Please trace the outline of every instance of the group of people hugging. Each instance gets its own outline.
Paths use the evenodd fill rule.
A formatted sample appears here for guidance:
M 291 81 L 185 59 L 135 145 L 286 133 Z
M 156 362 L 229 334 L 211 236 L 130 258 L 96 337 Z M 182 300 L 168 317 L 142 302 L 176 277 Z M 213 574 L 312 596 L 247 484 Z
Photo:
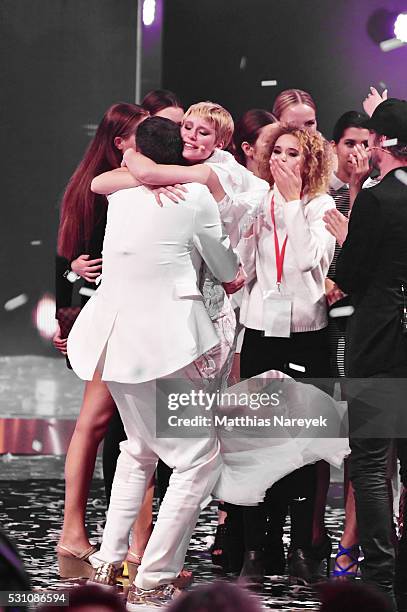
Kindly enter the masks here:
M 175 590 L 191 584 L 192 574 L 183 564 L 188 543 L 203 504 L 211 493 L 219 501 L 217 529 L 211 551 L 212 562 L 254 586 L 263 584 L 265 576 L 289 574 L 291 580 L 308 586 L 330 575 L 351 579 L 358 575 L 361 554 L 353 488 L 345 466 L 345 528 L 331 569 L 332 542 L 324 523 L 331 464 L 339 468 L 350 451 L 346 434 L 339 434 L 347 415 L 341 412 L 341 380 L 345 375 L 346 326 L 352 307 L 347 294 L 347 270 L 341 257 L 354 201 L 359 192 L 380 182 L 380 173 L 373 178 L 369 147 L 369 118 L 387 98 L 372 88 L 360 111 L 347 109 L 335 122 L 330 140 L 318 132 L 316 104 L 309 93 L 295 88 L 279 93 L 271 110 L 249 109 L 235 124 L 230 113 L 216 102 L 199 102 L 184 110 L 176 95 L 166 90 L 150 91 L 141 104 L 117 103 L 108 108 L 83 158 L 70 179 L 62 201 L 56 264 L 56 297 L 59 326 L 53 343 L 85 383 L 83 402 L 67 455 L 64 521 L 57 552 L 61 577 L 85 577 L 104 584 L 114 584 L 125 560 L 132 585 L 127 606 L 173 599 Z M 324 410 L 335 420 L 335 432 L 317 437 L 303 432 L 295 437 L 233 436 L 225 429 L 215 434 L 217 449 L 210 437 L 197 440 L 155 437 L 155 395 L 149 384 L 174 373 L 179 378 L 193 378 L 184 368 L 190 361 L 206 390 L 284 390 L 288 413 L 316 417 Z M 98 447 L 102 439 L 104 481 L 109 512 L 100 551 L 89 542 L 85 524 L 86 505 Z M 170 286 L 174 278 L 163 253 L 181 269 L 186 259 L 196 272 L 196 285 L 184 277 L 168 289 L 183 308 L 203 308 L 191 323 L 188 310 L 173 313 L 162 286 Z M 83 278 L 82 311 L 69 331 L 80 309 L 72 307 L 73 280 Z M 152 515 L 154 490 L 159 494 L 160 512 L 154 529 Z M 180 355 L 192 336 L 197 346 L 184 361 Z M 287 550 L 283 540 L 283 527 L 290 516 L 290 542 Z M 137 349 L 132 357 L 133 318 L 143 322 L 134 332 Z M 154 302 L 162 300 L 162 315 L 158 320 Z M 147 330 L 141 308 L 151 322 Z M 395 466 L 388 465 L 389 483 Z M 188 327 L 188 337 L 176 325 Z M 181 249 L 173 256 L 173 243 Z

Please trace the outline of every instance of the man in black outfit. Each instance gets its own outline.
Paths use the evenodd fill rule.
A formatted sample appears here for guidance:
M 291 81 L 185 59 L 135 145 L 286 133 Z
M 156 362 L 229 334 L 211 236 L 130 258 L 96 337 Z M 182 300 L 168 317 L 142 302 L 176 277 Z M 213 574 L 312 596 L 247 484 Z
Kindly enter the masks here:
M 337 263 L 337 283 L 350 296 L 355 311 L 349 321 L 345 360 L 345 367 L 349 385 L 349 410 L 351 457 L 351 477 L 355 492 L 357 519 L 361 546 L 364 554 L 362 569 L 363 580 L 376 586 L 389 595 L 395 610 L 394 587 L 395 557 L 391 507 L 386 479 L 387 458 L 394 438 L 407 438 L 407 433 L 402 423 L 403 413 L 402 390 L 407 378 L 407 321 L 402 322 L 403 288 L 407 287 L 407 159 L 407 100 L 388 99 L 378 106 L 365 126 L 370 130 L 369 141 L 373 164 L 379 169 L 382 180 L 376 186 L 361 191 L 357 197 L 350 217 L 348 234 Z M 407 579 L 399 581 L 404 586 L 396 592 L 400 611 L 407 610 Z M 396 573 L 407 569 L 407 560 L 398 556 Z M 402 447 L 405 439 L 400 441 Z

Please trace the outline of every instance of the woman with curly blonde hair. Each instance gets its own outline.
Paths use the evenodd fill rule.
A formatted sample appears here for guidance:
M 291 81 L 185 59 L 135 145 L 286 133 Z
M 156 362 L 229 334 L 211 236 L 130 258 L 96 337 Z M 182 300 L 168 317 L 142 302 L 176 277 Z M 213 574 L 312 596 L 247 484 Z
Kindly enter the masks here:
M 324 282 L 334 253 L 335 241 L 325 228 L 323 217 L 326 210 L 336 207 L 333 200 L 326 192 L 331 169 L 331 152 L 328 144 L 321 135 L 282 124 L 275 130 L 266 150 L 268 178 L 271 187 L 261 204 L 256 217 L 241 241 L 239 249 L 247 276 L 241 310 L 241 321 L 246 328 L 241 354 L 241 378 L 249 378 L 271 369 L 278 370 L 295 378 L 328 378 L 330 374 L 327 335 L 327 312 Z M 288 569 L 291 576 L 304 583 L 310 583 L 319 577 L 321 562 L 330 555 L 330 540 L 324 541 L 317 547 L 313 546 L 313 523 L 317 477 L 316 464 L 298 469 L 279 481 L 269 489 L 265 502 L 258 507 L 244 507 L 245 557 L 241 575 L 254 582 L 261 582 L 269 561 L 265 553 L 265 533 L 271 529 L 275 535 L 274 551 L 279 550 L 282 569 L 285 564 L 285 554 L 282 542 L 282 528 L 288 508 L 291 516 L 291 542 L 288 554 Z M 271 516 L 281 529 L 277 540 L 274 525 L 267 527 L 265 516 Z M 275 504 L 280 510 L 282 517 L 276 517 Z
M 327 193 L 329 186 L 329 181 L 332 171 L 332 148 L 329 142 L 318 133 L 310 133 L 310 132 L 285 123 L 280 123 L 273 128 L 269 135 L 268 140 L 264 146 L 263 158 L 259 164 L 259 169 L 262 177 L 269 182 L 270 186 L 274 186 L 274 178 L 271 170 L 270 163 L 276 141 L 281 135 L 288 134 L 294 136 L 298 140 L 303 158 L 301 165 L 301 175 L 304 182 L 303 189 L 307 191 L 308 199 L 320 194 Z

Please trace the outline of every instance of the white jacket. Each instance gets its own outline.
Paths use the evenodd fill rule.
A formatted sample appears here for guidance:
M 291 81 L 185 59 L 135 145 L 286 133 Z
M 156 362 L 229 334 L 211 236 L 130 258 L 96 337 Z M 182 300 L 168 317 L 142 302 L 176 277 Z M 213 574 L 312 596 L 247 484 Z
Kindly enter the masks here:
M 106 347 L 102 380 L 126 383 L 140 383 L 167 375 L 187 365 L 219 342 L 202 300 L 197 283 L 202 257 L 216 277 L 223 282 L 234 280 L 238 267 L 238 258 L 231 248 L 228 238 L 223 234 L 217 205 L 205 186 L 189 183 L 185 201 L 176 204 L 168 200 L 162 208 L 158 206 L 151 191 L 143 187 L 119 191 L 110 196 L 103 250 L 103 279 L 101 285 L 82 310 L 68 338 L 68 354 L 72 367 L 79 377 L 90 380 Z
M 309 200 L 299 200 L 286 202 L 275 186 L 264 198 L 252 227 L 253 231 L 250 237 L 242 239 L 238 248 L 246 274 L 248 275 L 242 301 L 240 320 L 247 328 L 263 330 L 263 293 L 275 289 L 277 277 L 273 226 L 270 206 L 273 193 L 275 198 L 275 217 L 280 250 L 286 235 L 288 236 L 283 269 L 281 292 L 292 295 L 292 309 L 291 332 L 302 332 L 319 330 L 327 326 L 327 309 L 325 293 L 325 279 L 334 254 L 335 238 L 326 230 L 323 215 L 329 208 L 335 208 L 334 199 L 327 194 L 320 195 Z

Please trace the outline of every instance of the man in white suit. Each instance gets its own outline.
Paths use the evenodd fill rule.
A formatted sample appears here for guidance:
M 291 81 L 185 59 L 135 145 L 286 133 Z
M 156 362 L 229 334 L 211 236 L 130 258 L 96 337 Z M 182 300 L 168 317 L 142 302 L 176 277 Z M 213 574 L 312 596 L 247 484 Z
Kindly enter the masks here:
M 174 470 L 166 496 L 161 505 L 158 519 L 128 597 L 128 607 L 142 603 L 162 603 L 172 598 L 174 591 L 172 584 L 182 568 L 188 544 L 200 512 L 218 479 L 220 468 L 219 444 L 214 434 L 199 438 L 156 438 L 155 380 L 169 377 L 193 379 L 201 375 L 197 358 L 219 342 L 198 288 L 198 272 L 203 259 L 221 282 L 233 281 L 238 271 L 238 260 L 222 230 L 217 204 L 205 186 L 189 183 L 184 203 L 176 204 L 168 200 L 162 208 L 156 205 L 152 192 L 142 186 L 117 192 L 109 197 L 108 217 L 103 248 L 103 282 L 82 311 L 69 335 L 68 352 L 71 364 L 77 375 L 88 381 L 97 374 L 107 383 L 121 415 L 128 439 L 121 447 L 101 549 L 90 558 L 100 582 L 111 582 L 127 551 L 129 531 L 140 506 L 159 457 Z M 137 147 L 159 163 L 182 163 L 182 143 L 178 126 L 168 120 L 154 117 L 144 121 L 137 131 Z

